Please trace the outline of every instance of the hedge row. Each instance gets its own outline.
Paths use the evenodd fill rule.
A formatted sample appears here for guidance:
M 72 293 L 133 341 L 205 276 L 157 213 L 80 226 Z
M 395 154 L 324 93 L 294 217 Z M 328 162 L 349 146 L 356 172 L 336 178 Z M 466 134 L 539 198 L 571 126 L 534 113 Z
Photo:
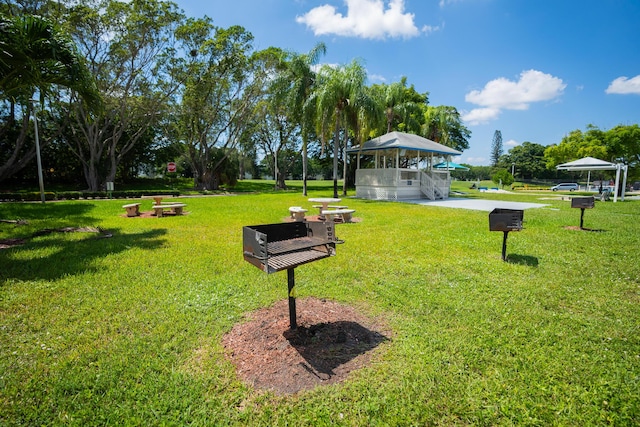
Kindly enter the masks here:
M 88 191 L 74 191 L 44 192 L 45 200 L 63 200 L 86 199 L 126 198 L 138 198 L 144 196 L 160 195 L 173 196 L 180 196 L 179 190 L 159 190 L 155 191 L 143 190 L 127 190 L 125 191 L 113 191 L 109 193 L 105 191 L 92 192 Z M 41 201 L 41 196 L 40 192 L 28 192 L 4 193 L 0 192 L 0 201 Z

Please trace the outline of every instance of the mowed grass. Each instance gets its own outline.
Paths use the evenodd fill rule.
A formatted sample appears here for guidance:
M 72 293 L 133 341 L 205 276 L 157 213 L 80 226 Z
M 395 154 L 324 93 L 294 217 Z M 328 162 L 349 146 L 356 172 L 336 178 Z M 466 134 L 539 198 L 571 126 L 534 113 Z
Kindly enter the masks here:
M 259 392 L 239 381 L 220 344 L 222 336 L 247 313 L 287 297 L 285 272 L 267 275 L 242 259 L 242 226 L 281 222 L 291 206 L 312 206 L 299 192 L 174 199 L 187 203 L 188 216 L 158 218 L 125 218 L 122 200 L 0 204 L 0 219 L 25 219 L 26 225 L 0 223 L 0 239 L 28 237 L 39 230 L 66 227 L 100 227 L 105 233 L 54 233 L 28 238 L 24 245 L 0 251 L 0 424 L 5 425 L 452 425 L 637 425 L 640 415 L 640 201 L 597 202 L 595 209 L 585 211 L 585 227 L 598 231 L 577 231 L 564 228 L 579 225 L 580 209 L 571 209 L 568 200 L 538 200 L 540 196 L 489 194 L 482 197 L 545 203 L 548 207 L 524 211 L 524 230 L 508 234 L 507 263 L 501 260 L 502 233 L 489 232 L 487 212 L 343 198 L 361 222 L 337 225 L 337 236 L 344 241 L 334 257 L 296 268 L 297 295 L 331 299 L 358 307 L 363 313 L 384 318 L 393 334 L 380 347 L 372 365 L 353 373 L 347 382 L 290 396 Z M 333 191 L 313 189 L 309 196 L 331 196 Z M 142 210 L 150 210 L 151 200 L 143 200 Z

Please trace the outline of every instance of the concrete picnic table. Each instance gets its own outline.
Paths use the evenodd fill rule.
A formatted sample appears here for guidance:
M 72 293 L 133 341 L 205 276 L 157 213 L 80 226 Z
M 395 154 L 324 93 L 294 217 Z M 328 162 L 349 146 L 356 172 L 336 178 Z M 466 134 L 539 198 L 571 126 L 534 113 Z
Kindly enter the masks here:
M 324 219 L 323 211 L 328 209 L 329 204 L 333 203 L 337 203 L 341 202 L 341 198 L 309 198 L 308 201 L 312 203 L 320 203 L 321 205 L 319 208 L 319 217 L 320 219 Z
M 161 205 L 162 203 L 163 198 L 170 197 L 174 197 L 170 195 L 153 195 L 151 196 L 142 196 L 141 198 L 145 199 L 149 199 L 150 198 L 154 200 L 154 205 Z

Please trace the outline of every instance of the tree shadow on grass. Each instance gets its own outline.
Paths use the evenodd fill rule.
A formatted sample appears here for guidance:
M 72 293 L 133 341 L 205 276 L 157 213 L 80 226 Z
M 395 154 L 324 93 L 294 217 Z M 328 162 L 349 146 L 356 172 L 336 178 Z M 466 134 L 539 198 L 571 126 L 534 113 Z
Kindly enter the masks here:
M 285 331 L 285 337 L 304 359 L 308 366 L 303 366 L 306 370 L 324 380 L 334 376 L 336 368 L 375 348 L 389 339 L 379 332 L 373 331 L 355 322 L 349 321 L 335 321 L 337 322 L 321 323 L 305 327 L 299 327 L 295 330 Z
M 539 261 L 537 257 L 527 255 L 509 254 L 506 258 L 507 262 L 512 264 L 525 265 L 533 267 L 538 267 Z
M 12 279 L 25 280 L 55 280 L 67 275 L 71 275 L 97 271 L 101 268 L 98 261 L 108 255 L 119 253 L 134 248 L 149 250 L 157 249 L 163 245 L 164 240 L 159 238 L 167 233 L 165 229 L 155 229 L 139 233 L 127 234 L 119 234 L 118 230 L 91 230 L 79 229 L 73 230 L 64 228 L 53 230 L 41 230 L 22 240 L 21 244 L 0 250 L 0 264 L 3 268 L 0 272 L 0 280 Z M 66 237 L 62 234 L 69 231 L 79 231 L 87 236 L 80 239 Z

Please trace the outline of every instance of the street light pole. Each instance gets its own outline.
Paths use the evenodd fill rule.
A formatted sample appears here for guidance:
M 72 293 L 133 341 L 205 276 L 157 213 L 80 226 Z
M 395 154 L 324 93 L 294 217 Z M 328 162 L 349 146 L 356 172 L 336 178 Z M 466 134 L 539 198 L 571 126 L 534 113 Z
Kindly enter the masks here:
M 30 100 L 31 105 L 33 110 L 34 118 L 35 135 L 36 151 L 37 162 L 39 185 L 41 198 L 41 202 L 45 203 L 44 185 L 43 180 L 42 165 L 40 149 L 38 129 L 38 124 L 36 108 L 35 107 L 34 100 Z

